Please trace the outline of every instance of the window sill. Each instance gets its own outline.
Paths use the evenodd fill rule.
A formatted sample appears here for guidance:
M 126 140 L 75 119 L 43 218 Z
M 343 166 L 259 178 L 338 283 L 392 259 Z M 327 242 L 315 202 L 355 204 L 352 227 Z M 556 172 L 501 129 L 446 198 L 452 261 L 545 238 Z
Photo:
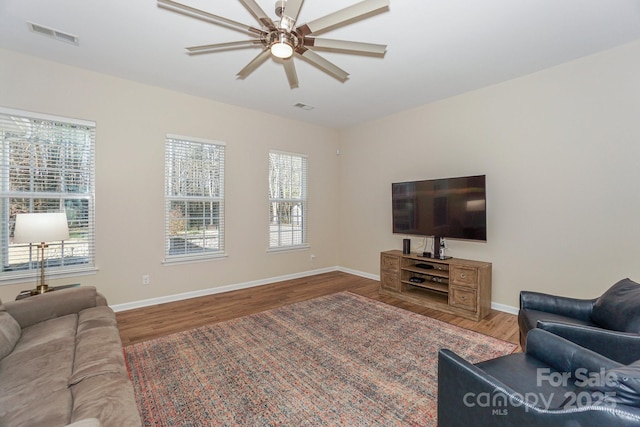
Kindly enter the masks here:
M 40 270 L 36 271 L 31 270 L 29 273 L 2 273 L 0 279 L 0 285 L 10 285 L 23 283 L 31 281 L 38 280 L 40 275 Z M 49 272 L 49 270 L 45 270 L 47 281 L 75 277 L 93 275 L 97 274 L 98 269 L 95 267 L 86 267 L 86 268 L 53 272 Z
M 162 262 L 162 264 L 167 266 L 174 265 L 193 263 L 206 262 L 211 261 L 215 261 L 228 258 L 228 255 L 225 253 L 218 253 L 220 254 L 201 256 L 181 256 L 166 258 Z
M 274 248 L 269 248 L 267 249 L 267 253 L 279 253 L 288 252 L 301 251 L 310 249 L 310 245 L 309 244 L 306 244 L 302 245 L 290 246 Z

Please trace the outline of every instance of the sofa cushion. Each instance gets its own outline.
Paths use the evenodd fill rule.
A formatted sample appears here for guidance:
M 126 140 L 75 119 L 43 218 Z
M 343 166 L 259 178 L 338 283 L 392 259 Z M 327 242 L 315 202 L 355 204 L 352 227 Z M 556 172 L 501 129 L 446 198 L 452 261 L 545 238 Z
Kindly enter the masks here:
M 54 343 L 60 339 L 74 338 L 76 334 L 77 324 L 77 315 L 72 314 L 48 320 L 22 329 L 21 334 L 21 338 L 14 349 L 11 355 L 22 352 L 31 352 L 34 348 L 46 345 L 49 343 Z
M 74 403 L 71 419 L 72 423 L 85 418 L 94 417 L 100 420 L 103 427 L 141 426 L 141 422 L 132 385 L 127 376 L 112 374 L 104 374 L 87 378 L 71 387 Z
M 13 350 L 20 337 L 21 331 L 20 325 L 18 323 L 11 315 L 4 310 L 4 306 L 0 299 L 0 359 L 4 358 L 7 355 Z
M 78 328 L 76 339 L 75 359 L 73 365 L 73 372 L 69 380 L 70 386 L 90 377 L 107 373 L 115 373 L 127 378 L 127 373 L 120 339 L 113 311 L 108 307 L 98 307 L 84 310 L 79 313 Z
M 629 365 L 605 371 L 604 377 L 597 377 L 593 389 L 606 394 L 605 402 L 610 404 L 612 403 L 640 407 L 640 360 Z
M 23 329 L 21 337 L 12 352 L 0 361 L 0 416 L 6 416 L 4 412 L 16 407 L 39 405 L 39 401 L 48 400 L 50 395 L 60 390 L 69 393 L 68 386 L 68 380 L 71 374 L 74 355 L 75 332 L 77 320 L 77 315 L 69 315 L 63 317 L 39 323 Z
M 604 328 L 612 330 L 625 332 L 640 333 L 640 284 L 637 283 L 627 278 L 619 281 L 603 294 L 595 303 L 591 316 L 591 320 L 598 325 Z
M 70 421 L 71 409 L 73 404 L 71 391 L 67 389 L 62 390 L 52 391 L 47 393 L 45 398 L 32 402 L 18 402 L 10 406 L 6 406 L 0 405 L 0 426 L 66 426 Z
M 79 421 L 74 422 L 65 427 L 102 427 L 102 425 L 98 419 L 94 418 L 87 418 Z

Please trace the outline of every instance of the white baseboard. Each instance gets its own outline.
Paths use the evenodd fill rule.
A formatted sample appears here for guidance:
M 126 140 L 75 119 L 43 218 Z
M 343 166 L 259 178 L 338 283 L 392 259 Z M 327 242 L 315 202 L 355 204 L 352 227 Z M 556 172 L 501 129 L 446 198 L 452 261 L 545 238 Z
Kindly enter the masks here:
M 378 281 L 380 280 L 380 276 L 355 270 L 350 269 L 342 267 L 337 267 L 336 270 L 342 272 L 362 277 Z
M 232 291 L 254 287 L 283 281 L 306 277 L 310 276 L 339 270 L 338 267 L 330 267 L 326 268 L 297 273 L 247 282 L 228 285 L 183 293 L 159 297 L 136 301 L 129 303 L 118 304 L 110 306 L 115 312 L 123 311 L 171 302 Z
M 329 272 L 338 271 L 370 279 L 380 281 L 380 276 L 338 266 L 320 269 L 263 279 L 201 290 L 147 299 L 127 303 L 112 305 L 111 308 L 116 312 L 123 311 L 176 301 L 227 292 L 237 290 L 260 286 L 273 283 L 316 275 Z M 492 302 L 491 307 L 492 309 L 516 315 L 518 314 L 518 308 L 498 303 Z
M 506 305 L 493 302 L 492 301 L 491 306 L 492 309 L 504 312 L 511 314 L 518 315 L 519 309 L 519 308 L 507 305 Z

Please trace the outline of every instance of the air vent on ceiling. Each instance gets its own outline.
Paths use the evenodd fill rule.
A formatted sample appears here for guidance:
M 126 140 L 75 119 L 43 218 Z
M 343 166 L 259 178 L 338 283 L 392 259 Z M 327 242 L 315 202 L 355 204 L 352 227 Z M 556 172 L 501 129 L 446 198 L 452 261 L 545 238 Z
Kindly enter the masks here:
M 297 103 L 293 105 L 294 107 L 307 111 L 309 111 L 313 109 L 315 108 L 312 106 L 311 106 L 301 103 Z
M 78 37 L 70 34 L 66 33 L 47 27 L 33 23 L 27 22 L 29 28 L 32 32 L 47 36 L 63 42 L 78 45 Z

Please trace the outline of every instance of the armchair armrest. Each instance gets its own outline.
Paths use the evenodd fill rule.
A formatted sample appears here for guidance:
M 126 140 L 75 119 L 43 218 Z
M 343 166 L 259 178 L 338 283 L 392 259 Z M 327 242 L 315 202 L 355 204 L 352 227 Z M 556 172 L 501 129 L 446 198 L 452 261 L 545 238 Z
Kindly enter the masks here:
M 46 293 L 15 301 L 8 302 L 4 304 L 6 311 L 19 323 L 22 328 L 53 318 L 79 312 L 87 308 L 95 307 L 99 305 L 106 305 L 106 300 L 102 295 L 97 292 L 95 287 L 89 286 L 65 289 Z
M 536 390 L 514 390 L 478 367 L 466 361 L 449 350 L 441 349 L 438 355 L 438 427 L 487 427 L 518 426 L 539 427 L 577 425 L 612 425 L 629 427 L 638 425 L 640 421 L 640 408 L 626 406 L 610 407 L 591 405 L 577 408 L 557 409 L 545 408 L 545 402 L 536 394 Z
M 589 320 L 592 311 L 597 298 L 591 299 L 580 299 L 558 296 L 536 292 L 526 291 L 521 291 L 520 296 L 520 309 L 525 309 L 542 311 L 583 320 Z
M 602 355 L 607 358 L 626 365 L 640 359 L 640 335 L 633 333 L 614 331 L 589 326 L 547 321 L 539 321 L 537 326 L 541 329 L 549 332 L 572 342 L 580 346 Z
M 577 369 L 585 369 L 590 372 L 598 372 L 603 368 L 607 370 L 622 367 L 622 364 L 596 352 L 587 349 L 573 342 L 542 329 L 532 329 L 527 336 L 526 354 L 532 356 L 550 366 L 559 372 L 570 372 L 574 378 Z
M 542 423 L 536 424 L 528 420 L 521 420 L 517 421 L 513 419 L 514 413 L 510 408 L 506 409 L 510 423 L 501 423 L 506 420 L 500 414 L 506 413 L 504 408 L 482 406 L 477 399 L 483 396 L 490 402 L 506 402 L 509 396 L 514 396 L 514 402 L 521 403 L 532 410 L 527 403 L 522 401 L 522 395 L 470 363 L 448 349 L 440 349 L 438 356 L 438 406 L 437 413 L 438 427 L 466 427 L 470 426 L 483 427 L 506 425 L 513 425 L 542 426 Z M 497 395 L 506 397 L 498 399 Z

